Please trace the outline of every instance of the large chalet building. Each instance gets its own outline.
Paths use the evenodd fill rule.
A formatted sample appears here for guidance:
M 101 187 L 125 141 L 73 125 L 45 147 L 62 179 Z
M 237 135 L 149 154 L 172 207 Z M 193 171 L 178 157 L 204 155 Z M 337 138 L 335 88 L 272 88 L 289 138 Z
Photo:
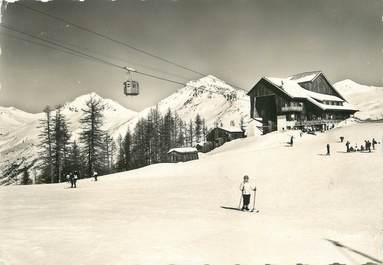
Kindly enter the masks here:
M 354 107 L 350 105 L 334 87 L 330 83 L 324 74 L 320 71 L 315 71 L 296 74 L 286 78 L 262 77 L 248 93 L 251 103 L 251 118 L 262 120 L 263 133 L 271 132 L 270 131 L 309 127 L 315 129 L 325 129 L 338 123 L 343 120 L 348 118 L 357 111 Z

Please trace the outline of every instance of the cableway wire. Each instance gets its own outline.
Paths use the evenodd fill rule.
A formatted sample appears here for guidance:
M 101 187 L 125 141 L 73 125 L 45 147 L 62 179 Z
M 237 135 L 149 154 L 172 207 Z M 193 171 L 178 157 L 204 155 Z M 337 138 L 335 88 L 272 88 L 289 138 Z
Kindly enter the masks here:
M 99 37 L 113 42 L 119 44 L 146 55 L 159 60 L 167 63 L 182 69 L 192 72 L 201 76 L 207 76 L 208 74 L 200 72 L 201 71 L 194 70 L 189 67 L 180 64 L 173 61 L 157 55 L 153 53 L 140 48 L 138 48 L 129 43 L 122 41 L 110 36 L 101 33 L 70 21 L 61 17 L 57 16 L 51 14 L 18 2 L 14 2 L 15 5 L 20 6 L 24 8 L 39 14 L 61 22 L 83 31 L 93 34 Z M 246 91 L 246 90 L 232 84 L 228 83 L 227 84 L 233 87 L 241 90 Z
M 8 30 L 28 37 L 40 41 L 40 42 L 33 41 L 28 39 L 12 36 L 11 37 L 39 45 L 46 47 L 59 50 L 59 51 L 71 54 L 71 55 L 76 56 L 107 65 L 125 71 L 129 71 L 129 68 L 106 60 L 86 53 L 66 46 L 62 44 L 57 41 L 50 40 L 46 38 L 39 37 L 32 34 L 12 27 L 6 24 L 2 23 L 0 26 Z M 152 74 L 137 70 L 134 70 L 133 72 L 141 75 L 156 79 L 173 83 L 185 86 L 188 86 L 196 88 L 201 88 L 192 85 L 180 82 Z M 221 93 L 204 88 L 203 90 L 221 95 Z M 242 98 L 238 98 L 234 100 L 243 100 L 247 102 L 249 100 L 240 99 Z M 10 35 L 9 33 L 5 35 Z
M 81 30 L 95 35 L 99 37 L 127 47 L 136 51 L 165 62 L 183 69 L 197 74 L 202 76 L 206 76 L 206 74 L 200 72 L 167 59 L 159 56 L 147 51 L 140 48 L 138 48 L 126 42 L 117 39 L 110 36 L 106 35 L 72 22 L 63 18 L 56 16 L 40 10 L 18 2 L 15 2 L 14 4 L 30 10 L 32 11 L 51 18 L 52 19 L 65 23 L 71 26 Z

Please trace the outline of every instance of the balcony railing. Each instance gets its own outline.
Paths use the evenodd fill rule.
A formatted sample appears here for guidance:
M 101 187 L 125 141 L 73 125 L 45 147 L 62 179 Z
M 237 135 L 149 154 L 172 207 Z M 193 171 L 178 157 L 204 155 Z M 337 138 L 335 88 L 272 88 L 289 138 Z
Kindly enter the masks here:
M 283 106 L 282 108 L 281 106 L 281 111 L 284 112 L 296 111 L 297 112 L 303 111 L 303 106 Z
M 309 126 L 325 124 L 336 124 L 341 122 L 343 120 L 329 119 L 324 119 L 320 120 L 312 120 L 296 121 L 296 126 Z

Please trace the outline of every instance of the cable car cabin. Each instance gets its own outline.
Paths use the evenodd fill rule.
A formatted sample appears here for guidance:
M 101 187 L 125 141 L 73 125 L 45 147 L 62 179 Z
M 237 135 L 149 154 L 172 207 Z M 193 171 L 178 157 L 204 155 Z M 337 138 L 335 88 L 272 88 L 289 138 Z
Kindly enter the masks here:
M 127 96 L 135 96 L 139 95 L 139 83 L 136 81 L 130 80 L 128 80 L 124 82 L 124 94 Z

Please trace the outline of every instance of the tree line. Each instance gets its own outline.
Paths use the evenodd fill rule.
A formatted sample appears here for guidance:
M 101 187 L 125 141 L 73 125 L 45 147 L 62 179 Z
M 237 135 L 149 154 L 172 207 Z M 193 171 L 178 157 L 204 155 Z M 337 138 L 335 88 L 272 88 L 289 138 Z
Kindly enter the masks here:
M 62 112 L 62 106 L 60 105 L 53 109 L 48 106 L 44 110 L 45 117 L 40 122 L 40 133 L 39 137 L 40 141 L 39 164 L 40 173 L 36 181 L 39 183 L 56 183 L 66 181 L 66 176 L 76 171 L 83 177 L 90 177 L 96 172 L 103 174 L 112 172 L 112 157 L 116 150 L 116 146 L 108 132 L 102 129 L 104 121 L 103 113 L 104 107 L 101 101 L 92 97 L 86 103 L 86 108 L 82 110 L 82 116 L 80 120 L 81 128 L 78 140 L 71 141 L 72 137 L 72 133 L 70 130 L 70 125 L 66 118 Z
M 176 112 L 169 110 L 164 114 L 160 113 L 157 108 L 152 108 L 146 117 L 139 119 L 133 131 L 128 130 L 124 136 L 120 136 L 117 140 L 118 151 L 116 169 L 118 171 L 122 171 L 129 170 L 149 165 L 168 161 L 167 154 L 170 149 L 179 147 L 194 146 L 200 142 L 206 141 L 207 129 L 205 120 L 197 113 L 195 119 L 186 122 L 179 117 Z
M 169 110 L 163 114 L 156 108 L 151 109 L 147 116 L 139 119 L 133 130 L 128 129 L 125 135 L 120 135 L 117 139 L 113 139 L 107 131 L 103 130 L 104 118 L 103 113 L 104 107 L 100 99 L 91 98 L 86 102 L 86 106 L 82 111 L 82 115 L 80 120 L 81 130 L 77 141 L 73 139 L 69 123 L 62 111 L 64 107 L 60 105 L 53 109 L 48 106 L 44 110 L 44 116 L 39 125 L 40 130 L 39 173 L 36 179 L 36 183 L 56 183 L 66 181 L 66 176 L 76 170 L 81 178 L 92 177 L 94 172 L 102 175 L 134 169 L 156 163 L 167 162 L 167 153 L 171 148 L 193 146 L 200 142 L 205 142 L 208 130 L 205 120 L 198 113 L 194 120 L 184 121 L 176 113 Z

